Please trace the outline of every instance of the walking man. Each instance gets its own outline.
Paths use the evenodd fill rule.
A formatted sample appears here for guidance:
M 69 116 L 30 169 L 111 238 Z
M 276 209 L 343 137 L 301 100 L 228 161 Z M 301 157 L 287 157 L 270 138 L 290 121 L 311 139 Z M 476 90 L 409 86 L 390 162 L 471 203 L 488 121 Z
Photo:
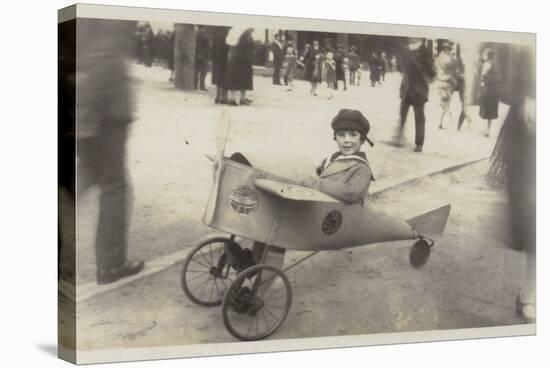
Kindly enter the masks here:
M 400 118 L 396 140 L 397 145 L 402 146 L 404 139 L 403 135 L 404 127 L 409 109 L 411 105 L 413 106 L 415 123 L 415 152 L 421 152 L 423 149 L 425 134 L 425 124 L 424 105 L 428 100 L 429 84 L 435 76 L 435 72 L 433 60 L 425 44 L 425 40 L 421 38 L 411 38 L 408 42 L 408 49 L 404 57 L 403 64 L 403 75 L 400 90 Z
M 280 34 L 275 34 L 273 43 L 272 44 L 273 62 L 274 66 L 273 79 L 273 85 L 281 85 L 280 76 L 280 72 L 282 67 L 283 59 L 283 46 L 281 42 Z

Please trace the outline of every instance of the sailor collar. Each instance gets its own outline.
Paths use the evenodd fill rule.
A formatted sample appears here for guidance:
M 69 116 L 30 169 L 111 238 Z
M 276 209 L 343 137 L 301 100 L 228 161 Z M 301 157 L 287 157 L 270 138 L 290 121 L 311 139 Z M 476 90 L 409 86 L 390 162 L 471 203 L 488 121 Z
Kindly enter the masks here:
M 323 171 L 332 163 L 336 161 L 346 161 L 353 160 L 360 161 L 364 163 L 368 166 L 370 167 L 370 165 L 367 159 L 366 158 L 366 153 L 360 151 L 356 153 L 351 155 L 344 155 L 340 152 L 337 152 L 333 154 L 325 160 L 325 162 L 323 166 Z
M 323 173 L 328 176 L 334 175 L 341 171 L 353 166 L 353 161 L 365 163 L 370 170 L 370 165 L 368 161 L 364 152 L 360 151 L 356 153 L 351 155 L 343 155 L 341 152 L 337 152 L 328 157 L 323 161 L 322 166 L 321 176 L 323 176 Z M 347 168 L 343 168 L 342 170 L 338 170 L 329 174 L 326 171 L 329 166 L 336 161 L 340 161 L 344 163 L 348 163 Z M 375 179 L 371 171 L 371 180 L 375 181 Z

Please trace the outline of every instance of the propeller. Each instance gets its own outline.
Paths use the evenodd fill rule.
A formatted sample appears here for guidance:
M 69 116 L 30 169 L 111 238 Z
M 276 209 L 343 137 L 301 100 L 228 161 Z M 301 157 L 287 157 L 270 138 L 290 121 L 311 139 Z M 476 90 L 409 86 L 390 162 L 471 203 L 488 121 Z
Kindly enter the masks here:
M 217 129 L 216 142 L 216 152 L 213 158 L 214 167 L 213 178 L 213 183 L 203 220 L 208 226 L 213 219 L 214 211 L 216 207 L 217 198 L 219 190 L 219 184 L 223 172 L 224 166 L 223 164 L 225 149 L 230 131 L 230 116 L 228 111 L 224 109 L 221 114 Z

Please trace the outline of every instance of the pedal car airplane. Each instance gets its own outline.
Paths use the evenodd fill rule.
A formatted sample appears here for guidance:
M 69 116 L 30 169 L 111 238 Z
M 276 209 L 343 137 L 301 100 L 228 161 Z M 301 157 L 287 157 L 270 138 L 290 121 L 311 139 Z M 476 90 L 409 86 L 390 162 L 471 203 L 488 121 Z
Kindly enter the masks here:
M 229 234 L 229 237 L 215 237 L 198 244 L 185 259 L 181 277 L 182 289 L 189 299 L 198 304 L 208 306 L 223 304 L 222 313 L 225 326 L 232 335 L 241 340 L 258 340 L 273 334 L 284 321 L 290 309 L 292 294 L 290 283 L 284 272 L 319 251 L 334 250 L 367 244 L 411 239 L 416 241 L 412 247 L 409 259 L 413 267 L 419 268 L 426 263 L 434 242 L 427 236 L 441 233 L 445 227 L 450 210 L 449 204 L 406 221 L 401 221 L 378 209 L 367 200 L 364 204 L 346 204 L 314 189 L 300 184 L 310 175 L 316 175 L 313 165 L 275 165 L 273 156 L 240 152 L 224 158 L 225 145 L 229 131 L 229 116 L 225 112 L 218 130 L 216 157 L 210 157 L 214 164 L 214 181 L 202 221 L 208 226 Z M 286 249 L 306 251 L 315 251 L 283 269 L 284 253 Z M 242 247 L 236 240 L 236 236 L 255 241 L 252 249 Z

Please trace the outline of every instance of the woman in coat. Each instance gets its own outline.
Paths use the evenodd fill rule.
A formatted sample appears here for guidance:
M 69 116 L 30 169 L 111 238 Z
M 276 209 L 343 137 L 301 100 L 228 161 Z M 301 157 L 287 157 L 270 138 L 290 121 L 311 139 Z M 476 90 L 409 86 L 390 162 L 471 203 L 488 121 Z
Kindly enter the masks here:
M 479 114 L 482 119 L 487 120 L 487 129 L 485 133 L 486 138 L 490 136 L 490 131 L 492 120 L 498 118 L 499 90 L 500 73 L 494 59 L 494 51 L 488 48 L 483 51 L 482 56 L 483 61 L 481 65 L 480 76 L 480 107 Z
M 255 43 L 252 35 L 254 28 L 248 28 L 237 37 L 241 30 L 235 29 L 230 30 L 226 41 L 229 45 L 228 60 L 226 78 L 226 87 L 231 93 L 228 104 L 233 106 L 244 105 L 249 105 L 253 102 L 246 97 L 246 90 L 253 90 L 253 75 L 252 60 L 255 47 Z M 235 95 L 236 91 L 240 91 L 240 102 L 237 104 Z M 235 43 L 235 38 L 238 41 Z
M 305 69 L 304 79 L 310 82 L 311 86 L 310 93 L 316 95 L 317 86 L 322 80 L 322 63 L 323 59 L 322 55 L 322 51 L 317 40 L 313 40 L 313 48 L 306 48 L 305 52 L 302 58 Z

